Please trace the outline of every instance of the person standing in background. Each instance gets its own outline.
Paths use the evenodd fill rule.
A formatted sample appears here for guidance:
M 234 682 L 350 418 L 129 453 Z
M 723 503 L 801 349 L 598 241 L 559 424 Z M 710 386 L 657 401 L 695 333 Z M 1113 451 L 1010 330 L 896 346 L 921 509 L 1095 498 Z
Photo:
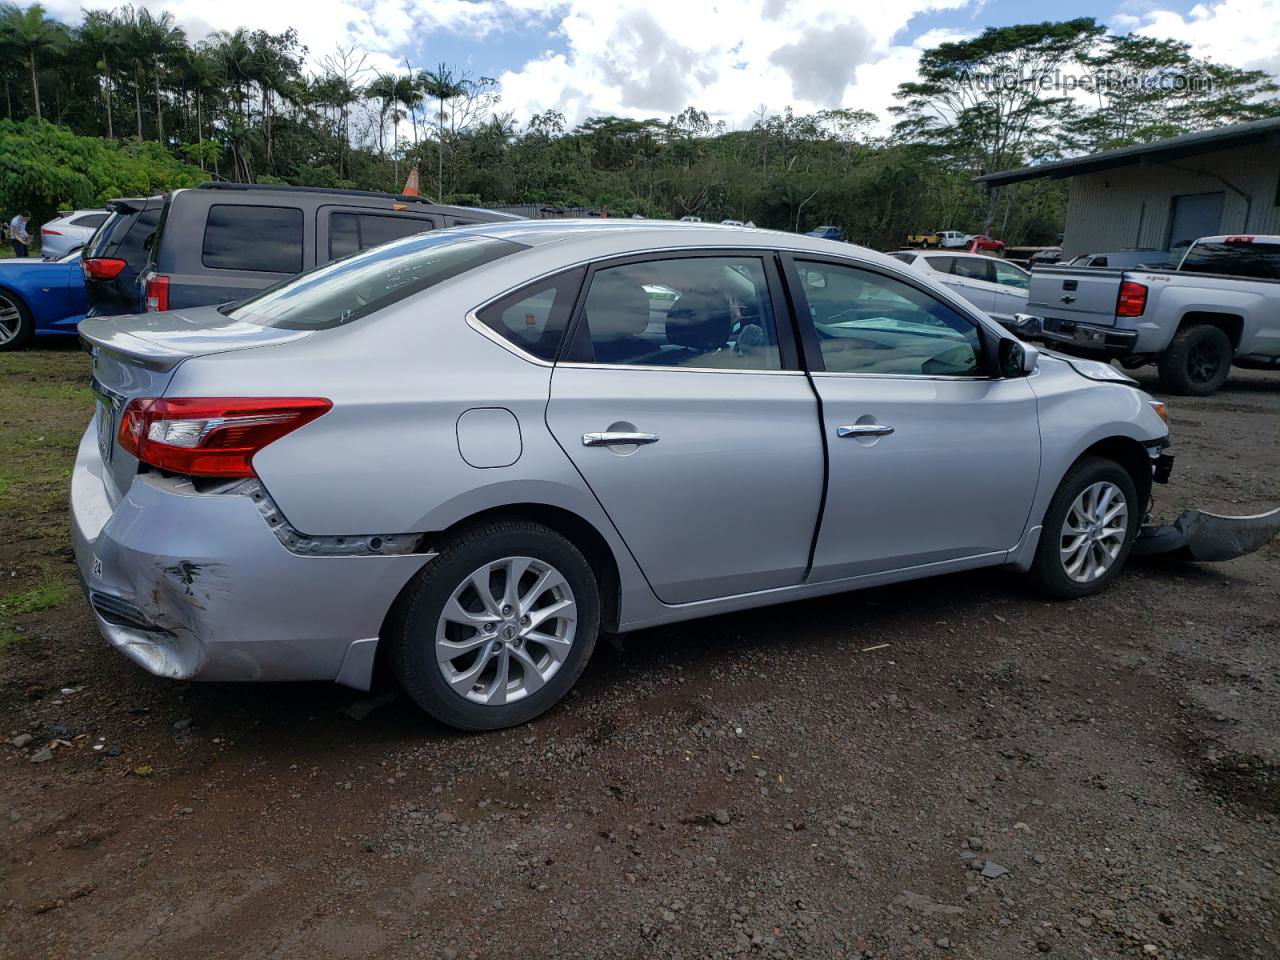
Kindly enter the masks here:
M 29 211 L 23 211 L 14 217 L 10 222 L 9 227 L 10 237 L 16 257 L 25 258 L 29 255 L 30 236 L 27 230 L 27 225 L 32 217 Z

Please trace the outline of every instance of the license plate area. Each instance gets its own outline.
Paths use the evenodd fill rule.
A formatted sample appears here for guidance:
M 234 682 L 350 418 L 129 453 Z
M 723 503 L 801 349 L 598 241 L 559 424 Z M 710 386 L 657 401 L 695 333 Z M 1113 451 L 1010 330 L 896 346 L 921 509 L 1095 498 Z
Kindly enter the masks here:
M 113 448 L 114 428 L 114 406 L 109 402 L 100 399 L 97 404 L 97 439 L 101 458 L 104 463 L 110 463 Z

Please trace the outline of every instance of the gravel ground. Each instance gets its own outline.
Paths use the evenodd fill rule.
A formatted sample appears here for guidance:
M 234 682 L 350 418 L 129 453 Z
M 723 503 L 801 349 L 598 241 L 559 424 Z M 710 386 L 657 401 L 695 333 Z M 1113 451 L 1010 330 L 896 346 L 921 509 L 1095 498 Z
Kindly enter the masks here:
M 188 685 L 151 678 L 102 645 L 78 597 L 18 616 L 0 651 L 0 954 L 6 958 L 341 957 L 828 958 L 872 957 L 1267 958 L 1280 957 L 1280 545 L 1217 567 L 1136 565 L 1102 598 L 1047 604 L 1016 576 L 991 572 L 943 578 L 631 634 L 620 651 L 604 644 L 570 700 L 527 727 L 477 737 L 446 732 L 397 699 L 353 719 L 354 693 L 329 685 Z M 1280 502 L 1280 375 L 1237 373 L 1216 398 L 1172 401 L 1177 467 L 1155 510 L 1165 520 L 1191 504 L 1244 514 Z M 36 564 L 19 516 L 0 527 L 0 576 L 19 581 L 46 560 L 71 582 L 65 543 Z M 82 373 L 78 354 L 54 355 L 69 381 Z

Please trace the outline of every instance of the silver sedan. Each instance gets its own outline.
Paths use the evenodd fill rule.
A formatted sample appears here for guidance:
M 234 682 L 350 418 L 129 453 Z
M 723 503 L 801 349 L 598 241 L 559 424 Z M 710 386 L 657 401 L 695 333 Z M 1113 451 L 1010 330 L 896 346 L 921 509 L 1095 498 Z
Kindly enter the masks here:
M 186 679 L 332 680 L 366 690 L 380 662 L 423 709 L 451 726 L 483 730 L 526 722 L 559 701 L 581 675 L 601 631 L 616 632 L 973 568 L 1004 566 L 1030 572 L 1050 595 L 1076 598 L 1101 590 L 1120 572 L 1145 513 L 1156 463 L 1168 441 L 1163 408 L 1108 365 L 1039 354 L 933 280 L 888 257 L 846 244 L 760 230 L 650 221 L 484 224 L 409 237 L 323 266 L 233 305 L 83 322 L 80 331 L 92 350 L 97 412 L 81 443 L 71 485 L 74 547 L 90 603 L 105 638 L 153 674 Z

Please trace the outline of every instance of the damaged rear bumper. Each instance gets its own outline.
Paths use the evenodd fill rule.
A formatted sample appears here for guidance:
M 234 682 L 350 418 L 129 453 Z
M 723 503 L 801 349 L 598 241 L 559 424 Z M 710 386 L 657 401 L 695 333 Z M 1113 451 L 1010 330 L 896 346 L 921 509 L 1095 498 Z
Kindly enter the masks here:
M 1265 513 L 1241 517 L 1223 516 L 1195 509 L 1184 511 L 1173 524 L 1162 526 L 1144 526 L 1132 546 L 1132 556 L 1161 556 L 1198 562 L 1216 562 L 1230 560 L 1256 551 L 1280 534 L 1280 508 Z
M 141 474 L 114 507 L 108 499 L 93 424 L 80 444 L 71 484 L 71 523 L 76 563 L 101 634 L 115 647 L 152 674 L 177 679 L 208 680 L 331 680 L 362 688 L 369 686 L 375 647 L 383 619 L 399 591 L 427 560 L 421 555 L 377 556 L 303 556 L 286 548 L 250 496 L 196 493 L 164 478 Z

